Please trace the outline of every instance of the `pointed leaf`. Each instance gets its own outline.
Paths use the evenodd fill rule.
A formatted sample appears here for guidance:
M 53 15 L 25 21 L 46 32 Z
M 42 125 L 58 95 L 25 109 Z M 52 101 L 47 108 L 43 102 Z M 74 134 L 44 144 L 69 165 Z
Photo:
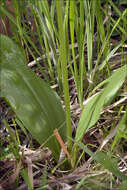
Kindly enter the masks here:
M 45 146 L 47 146 L 50 148 L 56 159 L 59 157 L 60 147 L 56 139 L 53 135 L 54 128 L 58 128 L 61 136 L 65 142 L 66 131 L 65 116 L 64 110 L 61 105 L 60 100 L 57 94 L 41 79 L 27 67 L 25 57 L 22 52 L 17 45 L 14 44 L 12 40 L 2 34 L 0 37 L 0 43 L 1 47 L 0 52 L 1 60 L 0 65 L 1 87 L 0 85 L 1 91 L 1 96 L 8 100 L 13 110 L 24 125 L 30 132 L 37 141 L 41 144 L 46 142 Z
M 82 149 L 88 154 L 96 161 L 102 165 L 105 169 L 108 169 L 111 173 L 112 171 L 112 174 L 116 176 L 120 179 L 125 180 L 127 180 L 127 176 L 119 170 L 117 160 L 109 153 L 107 154 L 103 152 L 100 152 L 94 153 L 87 148 L 87 146 L 86 146 L 82 143 L 77 143 L 78 146 Z
M 119 89 L 122 85 L 124 81 L 127 76 L 127 65 L 125 65 L 115 71 L 111 77 L 109 78 L 105 87 L 102 91 L 95 96 L 89 101 L 88 102 L 84 108 L 83 112 L 82 113 L 78 126 L 76 134 L 76 138 L 75 139 L 76 141 L 80 141 L 82 138 L 86 130 L 91 127 L 96 123 L 99 118 L 101 110 L 104 106 L 110 104 L 113 99 Z

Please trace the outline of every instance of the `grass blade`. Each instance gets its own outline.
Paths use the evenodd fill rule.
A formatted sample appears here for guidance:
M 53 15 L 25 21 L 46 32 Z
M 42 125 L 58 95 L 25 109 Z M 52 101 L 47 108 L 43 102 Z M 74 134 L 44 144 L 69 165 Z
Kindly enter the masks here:
M 72 128 L 71 123 L 70 106 L 70 100 L 69 93 L 68 78 L 67 61 L 66 48 L 65 35 L 65 31 L 63 27 L 63 0 L 59 1 L 56 1 L 56 5 L 57 15 L 59 31 L 60 50 L 60 59 L 62 68 L 63 80 L 64 95 L 66 110 L 66 115 L 67 129 L 67 133 L 68 137 L 70 137 L 68 141 L 68 147 L 70 151 L 72 148 L 72 141 L 70 139 L 72 136 Z

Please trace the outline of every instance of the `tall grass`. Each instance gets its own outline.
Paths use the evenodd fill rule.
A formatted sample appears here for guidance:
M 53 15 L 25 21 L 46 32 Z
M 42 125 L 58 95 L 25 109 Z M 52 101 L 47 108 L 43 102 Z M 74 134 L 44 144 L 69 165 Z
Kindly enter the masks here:
M 74 157 L 74 162 L 77 162 L 78 148 L 79 147 L 87 152 L 87 148 L 82 146 L 81 142 L 83 137 L 87 130 L 95 125 L 99 118 L 100 112 L 102 108 L 113 103 L 121 97 L 119 96 L 126 96 L 126 93 L 113 94 L 122 86 L 125 79 L 125 71 L 119 70 L 124 76 L 120 78 L 120 83 L 115 85 L 115 80 L 117 80 L 118 75 L 112 74 L 115 69 L 119 67 L 126 69 L 127 58 L 124 58 L 125 48 L 127 37 L 127 26 L 126 22 L 127 16 L 127 9 L 121 10 L 118 8 L 117 3 L 110 0 L 101 1 L 101 0 L 54 0 L 50 1 L 46 0 L 30 1 L 32 0 L 22 1 L 13 0 L 14 16 L 13 16 L 5 5 L 0 7 L 2 18 L 4 23 L 4 15 L 8 17 L 11 27 L 14 27 L 13 33 L 11 37 L 22 47 L 26 47 L 24 51 L 28 62 L 34 61 L 34 65 L 38 67 L 42 74 L 44 79 L 51 85 L 57 85 L 57 91 L 64 101 L 66 117 L 68 150 Z M 71 99 L 69 83 L 69 78 L 72 78 L 77 94 L 77 101 L 80 107 L 81 119 L 77 117 L 77 120 L 80 120 L 77 129 L 74 142 L 72 140 L 72 130 Z M 124 136 L 123 131 L 125 128 L 126 116 L 126 111 L 125 107 L 115 107 L 121 117 L 121 121 L 119 124 L 119 129 L 113 142 L 111 148 L 112 152 L 116 144 L 116 141 L 121 139 Z M 120 61 L 117 65 L 117 60 L 111 61 L 118 53 L 120 56 Z M 95 160 L 105 165 L 97 153 Z M 84 108 L 84 102 L 89 101 L 92 96 L 92 100 Z M 94 156 L 90 151 L 90 156 L 94 158 Z M 121 116 L 122 109 L 125 114 Z M 111 126 L 115 127 L 115 121 Z M 102 90 L 105 83 L 107 86 Z

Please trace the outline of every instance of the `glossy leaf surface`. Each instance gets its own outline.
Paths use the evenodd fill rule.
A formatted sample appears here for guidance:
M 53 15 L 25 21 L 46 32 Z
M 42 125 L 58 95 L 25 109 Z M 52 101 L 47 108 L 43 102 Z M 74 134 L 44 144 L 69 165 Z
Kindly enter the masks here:
M 30 132 L 35 139 L 41 144 L 46 142 L 45 146 L 48 146 L 57 160 L 59 157 L 60 148 L 58 143 L 56 139 L 57 138 L 53 136 L 53 132 L 56 127 L 58 129 L 63 140 L 65 141 L 66 135 L 66 129 L 65 114 L 60 102 L 60 100 L 57 94 L 41 79 L 27 67 L 25 57 L 22 52 L 17 45 L 14 44 L 12 40 L 2 34 L 0 37 L 0 43 L 1 47 L 0 52 L 1 59 L 0 66 L 1 70 L 0 71 L 1 81 L 0 89 L 1 87 L 1 92 L 0 96 L 5 98 L 9 103 L 19 119 L 21 120 L 24 125 Z

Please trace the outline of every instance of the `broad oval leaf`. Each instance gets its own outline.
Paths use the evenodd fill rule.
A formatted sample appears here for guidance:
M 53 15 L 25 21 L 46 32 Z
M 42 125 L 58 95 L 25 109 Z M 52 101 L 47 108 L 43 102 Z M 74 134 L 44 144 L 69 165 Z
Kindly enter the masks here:
M 91 99 L 90 100 L 85 106 L 80 119 L 76 133 L 75 141 L 80 141 L 82 138 L 86 130 L 91 127 L 96 123 L 99 118 L 101 110 L 104 106 L 109 104 L 113 99 L 119 89 L 122 85 L 125 80 L 125 79 L 127 76 L 127 65 L 125 65 L 115 71 L 112 75 L 107 81 L 107 83 L 103 90 Z
M 1 87 L 0 85 L 1 91 L 1 96 L 5 98 L 9 103 L 19 119 L 21 120 L 24 125 L 30 132 L 35 139 L 41 144 L 46 142 L 45 146 L 49 147 L 53 154 L 56 160 L 59 158 L 60 148 L 59 144 L 53 134 L 54 129 L 56 128 L 58 129 L 63 140 L 65 141 L 66 135 L 66 130 L 65 113 L 60 102 L 60 100 L 57 94 L 41 79 L 27 67 L 25 57 L 22 52 L 16 44 L 10 39 L 4 35 L 0 35 L 0 43 L 1 47 L 0 52 L 1 60 L 0 65 Z

